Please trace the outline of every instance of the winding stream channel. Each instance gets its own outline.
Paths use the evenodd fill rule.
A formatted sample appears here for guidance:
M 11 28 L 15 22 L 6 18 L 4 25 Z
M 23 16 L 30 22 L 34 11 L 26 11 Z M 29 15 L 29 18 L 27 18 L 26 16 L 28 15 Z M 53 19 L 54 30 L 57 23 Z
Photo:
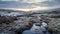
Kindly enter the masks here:
M 42 21 L 41 26 L 37 26 L 36 24 L 33 24 L 32 28 L 29 30 L 22 31 L 24 32 L 21 34 L 50 34 L 46 28 L 47 27 L 47 23 L 43 22 Z

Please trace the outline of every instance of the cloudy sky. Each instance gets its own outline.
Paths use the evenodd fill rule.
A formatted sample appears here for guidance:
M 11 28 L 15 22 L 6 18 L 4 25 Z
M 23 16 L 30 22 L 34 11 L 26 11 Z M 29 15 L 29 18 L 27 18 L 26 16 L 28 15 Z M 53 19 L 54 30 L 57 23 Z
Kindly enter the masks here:
M 60 0 L 0 0 L 0 10 L 1 8 L 8 9 L 12 9 L 25 11 L 36 10 L 44 10 L 49 9 L 60 8 Z

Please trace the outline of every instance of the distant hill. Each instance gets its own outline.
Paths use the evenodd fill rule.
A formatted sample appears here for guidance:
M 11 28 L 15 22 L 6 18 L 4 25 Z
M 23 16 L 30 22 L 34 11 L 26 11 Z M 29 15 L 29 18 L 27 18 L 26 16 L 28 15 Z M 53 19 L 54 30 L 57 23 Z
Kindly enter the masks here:
M 60 8 L 55 8 L 57 9 L 53 9 L 45 10 L 35 10 L 31 12 L 40 13 L 60 13 Z
M 55 13 L 56 14 L 60 13 L 60 8 L 55 8 L 57 9 L 52 9 L 52 11 L 48 13 Z

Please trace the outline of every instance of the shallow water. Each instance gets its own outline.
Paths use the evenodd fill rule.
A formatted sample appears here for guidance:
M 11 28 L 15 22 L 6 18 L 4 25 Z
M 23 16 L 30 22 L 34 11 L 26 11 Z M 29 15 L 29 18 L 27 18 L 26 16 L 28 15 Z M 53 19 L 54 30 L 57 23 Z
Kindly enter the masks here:
M 36 26 L 34 23 L 31 29 L 30 30 L 26 30 L 21 34 L 50 34 L 48 31 L 48 29 L 47 31 L 45 27 L 47 27 L 47 24 L 44 22 L 43 21 L 41 26 Z

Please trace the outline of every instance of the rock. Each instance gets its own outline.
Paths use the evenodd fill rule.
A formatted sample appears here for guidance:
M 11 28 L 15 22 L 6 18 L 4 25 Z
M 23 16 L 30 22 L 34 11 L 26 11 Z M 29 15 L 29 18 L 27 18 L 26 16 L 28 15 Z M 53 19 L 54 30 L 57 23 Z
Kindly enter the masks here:
M 43 14 L 39 17 L 43 18 L 41 19 L 45 21 L 43 22 L 46 22 L 48 24 L 48 28 L 47 28 L 49 31 L 50 32 L 53 34 L 60 34 L 60 22 L 59 17 L 60 19 L 60 14 Z
M 48 30 L 53 34 L 60 34 L 60 21 L 58 19 L 54 18 L 55 19 L 51 19 L 51 20 L 48 24 Z
M 41 26 L 41 24 L 39 23 L 35 23 L 36 26 Z
M 46 33 L 48 31 L 43 31 L 43 33 Z
M 14 21 L 17 20 L 17 17 L 0 17 L 0 23 L 9 23 Z

